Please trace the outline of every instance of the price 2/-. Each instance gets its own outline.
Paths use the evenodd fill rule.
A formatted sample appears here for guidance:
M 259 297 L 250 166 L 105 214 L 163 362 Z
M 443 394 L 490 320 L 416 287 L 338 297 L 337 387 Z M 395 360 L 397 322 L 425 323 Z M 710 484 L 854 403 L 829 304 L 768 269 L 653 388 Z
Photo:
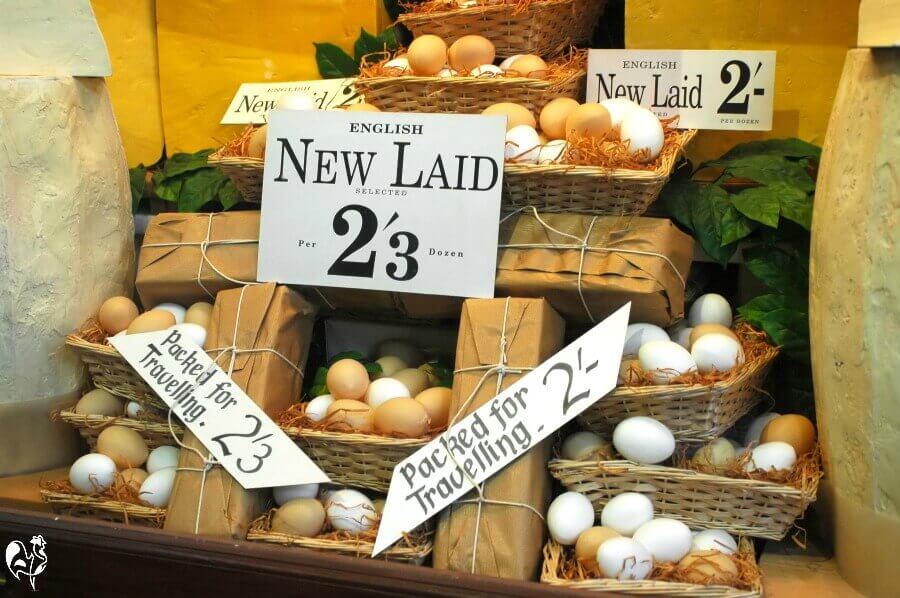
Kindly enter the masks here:
M 720 79 L 723 84 L 730 85 L 734 80 L 734 86 L 717 110 L 718 114 L 730 114 L 749 115 L 750 93 L 745 93 L 742 100 L 736 100 L 745 90 L 752 78 L 756 77 L 763 66 L 762 62 L 758 62 L 755 72 L 751 73 L 751 68 L 745 61 L 735 59 L 727 62 L 720 71 Z M 765 96 L 765 88 L 759 87 L 752 90 L 754 96 Z
M 369 251 L 367 259 L 359 260 L 355 254 L 362 252 L 371 243 L 378 233 L 379 227 L 377 215 L 367 206 L 352 204 L 342 208 L 335 214 L 332 224 L 333 232 L 341 237 L 351 235 L 352 224 L 347 214 L 355 213 L 359 216 L 360 226 L 351 242 L 328 269 L 328 275 L 364 278 L 374 278 L 377 252 L 373 250 Z M 414 256 L 420 247 L 418 236 L 405 230 L 392 233 L 388 239 L 389 246 L 395 250 L 394 256 L 398 261 L 388 262 L 385 267 L 386 274 L 392 279 L 400 282 L 412 280 L 419 272 L 419 263 Z M 381 231 L 386 232 L 399 218 L 399 214 L 395 211 Z

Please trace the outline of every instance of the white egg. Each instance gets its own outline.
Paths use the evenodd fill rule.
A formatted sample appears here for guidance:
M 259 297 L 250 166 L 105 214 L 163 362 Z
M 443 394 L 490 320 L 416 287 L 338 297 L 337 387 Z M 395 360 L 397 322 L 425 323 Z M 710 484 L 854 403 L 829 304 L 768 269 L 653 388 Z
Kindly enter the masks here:
M 692 461 L 704 465 L 719 467 L 724 466 L 734 461 L 736 455 L 734 446 L 726 439 L 722 438 L 718 438 L 699 448 L 692 457 Z
M 370 383 L 366 393 L 366 401 L 372 409 L 375 409 L 384 403 L 394 398 L 410 397 L 410 393 L 406 386 L 401 382 L 392 378 L 381 378 Z
M 180 453 L 179 447 L 173 446 L 160 446 L 150 451 L 146 464 L 146 470 L 151 474 L 166 468 L 177 467 Z
M 301 92 L 290 92 L 281 95 L 275 103 L 275 109 L 298 110 L 317 110 L 318 108 L 313 97 L 311 95 Z
M 691 551 L 692 541 L 691 532 L 687 525 L 677 520 L 665 518 L 658 518 L 644 524 L 636 530 L 632 537 L 650 552 L 654 561 L 658 563 L 669 562 L 678 562 Z
M 162 303 L 155 306 L 153 309 L 166 311 L 172 313 L 176 320 L 176 324 L 180 324 L 184 322 L 184 318 L 187 310 L 183 307 L 174 303 Z
M 315 498 L 319 490 L 319 485 L 315 483 L 311 483 L 277 487 L 273 488 L 273 498 L 277 505 L 282 505 L 291 500 L 301 498 Z
M 675 449 L 675 438 L 671 431 L 663 424 L 652 418 L 644 416 L 634 416 L 621 421 L 614 429 L 612 441 L 616 449 L 623 457 L 634 462 L 647 465 L 660 463 L 671 457 Z
M 305 414 L 311 421 L 318 422 L 325 418 L 328 409 L 335 400 L 331 394 L 326 394 L 314 398 L 308 402 L 306 406 Z
M 115 480 L 117 471 L 116 466 L 112 459 L 105 455 L 98 453 L 90 453 L 79 458 L 71 465 L 69 473 L 69 480 L 73 488 L 79 493 L 88 494 L 102 493 L 112 485 Z
M 407 57 L 403 56 L 392 59 L 383 65 L 383 70 L 390 71 L 390 74 L 394 75 L 409 74 L 411 71 Z
M 693 536 L 691 548 L 692 552 L 699 551 L 716 550 L 728 555 L 733 554 L 737 551 L 738 545 L 734 538 L 727 531 L 716 529 L 708 529 L 700 532 Z
M 688 319 L 690 326 L 695 327 L 701 324 L 720 324 L 730 328 L 732 324 L 732 310 L 727 300 L 720 295 L 713 293 L 703 295 L 696 299 L 689 310 Z
M 638 353 L 639 362 L 642 370 L 649 373 L 656 384 L 662 385 L 667 384 L 680 375 L 692 371 L 696 371 L 696 364 L 689 351 L 680 345 L 669 340 L 651 341 L 642 345 Z
M 458 72 L 452 68 L 448 64 L 437 73 L 437 77 L 446 78 L 458 76 Z
M 499 67 L 503 72 L 509 70 L 513 62 L 517 59 L 523 55 L 515 55 L 507 58 L 502 61 Z
M 358 491 L 350 489 L 342 489 L 334 492 L 329 496 L 325 505 L 327 521 L 333 529 L 357 534 L 371 529 L 377 520 L 377 514 L 373 503 L 367 496 Z
M 162 508 L 167 506 L 169 501 L 174 484 L 176 473 L 176 469 L 172 467 L 168 467 L 154 472 L 149 475 L 140 486 L 139 495 L 140 499 L 156 507 Z
M 751 423 L 744 437 L 744 444 L 747 446 L 759 442 L 762 431 L 770 421 L 780 416 L 780 413 L 768 412 L 756 417 Z
M 628 149 L 630 154 L 634 155 L 643 150 L 649 150 L 649 154 L 643 158 L 644 163 L 654 160 L 662 150 L 664 142 L 664 130 L 658 117 L 651 111 L 641 108 L 637 108 L 627 113 L 622 120 L 620 128 L 620 138 L 629 143 Z
M 411 367 L 417 367 L 424 363 L 424 356 L 420 349 L 410 342 L 402 339 L 389 339 L 379 343 L 376 350 L 377 357 L 391 356 L 395 356 L 400 359 Z
M 566 492 L 556 497 L 552 502 L 548 510 L 546 520 L 551 537 L 561 545 L 574 545 L 579 535 L 586 530 L 593 527 L 595 515 L 594 510 L 589 499 L 582 494 L 575 492 Z
M 561 446 L 560 451 L 562 458 L 572 460 L 581 460 L 590 459 L 596 452 L 607 448 L 610 443 L 597 434 L 589 431 L 581 431 L 569 435 L 564 441 Z
M 688 326 L 687 320 L 683 319 L 666 330 L 671 340 L 689 350 L 690 350 L 690 341 L 689 343 L 690 334 L 693 328 Z
M 548 164 L 559 163 L 565 156 L 568 146 L 566 140 L 559 139 L 555 140 L 552 140 L 540 147 L 537 162 L 540 164 Z
M 699 372 L 703 373 L 718 372 L 727 372 L 744 361 L 743 351 L 741 345 L 731 337 L 723 334 L 712 333 L 704 335 L 695 341 L 691 349 L 691 354 L 697 366 Z
M 474 77 L 485 78 L 494 78 L 502 75 L 503 71 L 498 67 L 492 64 L 483 64 L 471 70 L 470 75 Z
M 615 537 L 604 541 L 597 550 L 597 561 L 602 577 L 616 579 L 621 581 L 630 580 L 643 580 L 649 576 L 653 568 L 653 558 L 649 551 L 638 542 L 629 537 Z
M 625 341 L 623 352 L 623 356 L 632 356 L 637 355 L 640 348 L 648 342 L 662 340 L 666 341 L 670 340 L 669 335 L 660 327 L 652 324 L 644 323 L 634 323 L 628 325 L 626 330 Z
M 614 497 L 604 506 L 601 512 L 601 525 L 613 529 L 624 536 L 630 536 L 640 527 L 653 519 L 654 511 L 652 501 L 645 495 L 634 492 L 625 492 Z
M 129 401 L 126 405 L 125 411 L 128 418 L 137 418 L 144 411 L 144 407 L 139 403 L 135 401 Z
M 776 470 L 788 470 L 792 468 L 797 459 L 796 452 L 792 445 L 785 442 L 775 441 L 761 444 L 753 449 L 750 460 L 745 464 L 745 471 L 765 470 L 763 471 Z
M 522 163 L 536 163 L 539 157 L 541 144 L 537 131 L 532 127 L 528 125 L 518 125 L 509 130 L 506 134 L 505 156 L 506 160 L 511 160 Z
M 619 130 L 625 117 L 635 110 L 641 108 L 638 104 L 626 98 L 613 98 L 598 102 L 606 108 L 610 115 L 612 127 L 617 130 Z
M 177 330 L 184 338 L 189 340 L 203 348 L 207 335 L 207 330 L 203 327 L 194 323 L 182 323 L 174 325 L 169 329 L 173 330 Z
M 729 438 L 725 438 L 731 445 L 735 451 L 736 452 L 740 449 L 744 448 L 740 443 L 735 440 Z

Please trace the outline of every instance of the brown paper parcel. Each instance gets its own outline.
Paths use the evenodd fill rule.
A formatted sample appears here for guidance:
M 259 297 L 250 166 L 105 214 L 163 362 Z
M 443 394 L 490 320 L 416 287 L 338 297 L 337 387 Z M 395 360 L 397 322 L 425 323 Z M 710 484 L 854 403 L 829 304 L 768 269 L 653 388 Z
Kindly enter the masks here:
M 258 349 L 273 349 L 304 371 L 306 365 L 316 308 L 297 293 L 284 286 L 266 284 L 249 286 L 244 289 L 235 289 L 220 292 L 215 302 L 205 347 L 214 359 L 221 353 L 211 350 L 235 345 L 239 350 Z M 213 466 L 207 473 L 204 481 L 201 471 L 181 471 L 177 473 L 165 523 L 165 530 L 187 533 L 197 533 L 201 535 L 240 539 L 245 536 L 248 524 L 264 510 L 267 492 L 263 490 L 246 490 L 220 466 Z M 300 397 L 303 378 L 277 355 L 268 351 L 237 353 L 231 378 L 273 419 Z M 178 468 L 202 470 L 205 463 L 193 450 L 181 449 Z M 186 432 L 183 444 L 209 454 L 193 434 Z M 217 362 L 227 372 L 232 352 L 226 351 Z M 233 336 L 238 315 L 237 336 Z
M 682 317 L 684 312 L 684 281 L 687 277 L 693 255 L 693 238 L 680 231 L 670 220 L 654 218 L 633 218 L 625 231 L 620 229 L 623 221 L 616 217 L 553 213 L 539 214 L 535 212 L 511 216 L 501 224 L 496 285 L 496 294 L 523 297 L 544 297 L 571 323 L 599 322 L 631 300 L 631 320 L 665 326 Z M 584 301 L 579 293 L 579 270 Z M 582 244 L 586 238 L 587 247 L 582 255 Z
M 516 504 L 498 504 L 486 501 L 482 505 L 463 502 L 478 497 L 471 493 L 441 513 L 435 539 L 434 568 L 523 580 L 536 580 L 539 571 L 545 526 L 544 521 L 526 505 L 544 515 L 552 492 L 546 466 L 550 453 L 549 439 L 545 439 L 485 482 L 483 493 L 486 500 Z M 500 361 L 500 346 L 507 299 L 468 299 L 463 306 L 457 348 L 456 369 L 479 368 L 474 371 L 456 372 L 454 379 L 451 413 L 457 413 L 477 387 L 486 370 Z M 510 299 L 506 320 L 506 366 L 533 369 L 562 347 L 565 323 L 549 304 L 541 299 L 515 299 Z M 489 401 L 497 394 L 497 375 L 488 378 L 457 418 L 462 418 Z M 513 384 L 524 375 L 507 373 L 502 376 L 501 390 Z
M 163 213 L 152 218 L 145 234 L 139 257 L 136 288 L 144 307 L 148 309 L 162 302 L 173 302 L 187 306 L 198 301 L 213 301 L 218 291 L 237 287 L 256 281 L 260 214 L 257 210 L 206 214 Z

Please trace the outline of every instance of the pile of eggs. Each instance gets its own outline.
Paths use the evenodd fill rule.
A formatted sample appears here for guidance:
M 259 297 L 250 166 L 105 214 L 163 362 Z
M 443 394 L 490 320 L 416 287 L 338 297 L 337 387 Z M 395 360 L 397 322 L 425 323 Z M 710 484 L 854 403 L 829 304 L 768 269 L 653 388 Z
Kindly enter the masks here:
M 153 332 L 171 329 L 177 330 L 185 337 L 202 347 L 205 342 L 213 306 L 209 303 L 203 302 L 195 303 L 188 308 L 172 303 L 162 303 L 141 314 L 137 306 L 131 299 L 121 296 L 108 298 L 101 306 L 97 318 L 101 327 L 108 336 Z
M 353 359 L 342 359 L 329 366 L 326 378 L 327 394 L 316 397 L 307 403 L 305 414 L 312 422 L 323 422 L 329 426 L 356 432 L 415 438 L 424 436 L 431 430 L 446 428 L 449 417 L 451 394 L 450 388 L 434 386 L 423 366 L 424 357 L 417 347 L 403 340 L 388 340 L 379 344 L 376 351 L 379 356 L 375 361 L 382 371 L 372 379 L 363 364 Z
M 506 151 L 505 160 L 526 164 L 549 164 L 562 162 L 572 139 L 589 138 L 598 140 L 619 139 L 628 144 L 628 154 L 641 161 L 649 162 L 657 158 L 662 150 L 665 136 L 662 124 L 658 117 L 650 111 L 627 99 L 611 99 L 596 103 L 581 104 L 576 100 L 566 97 L 558 97 L 547 103 L 542 109 L 537 120 L 527 107 L 511 102 L 498 103 L 487 108 L 481 113 L 507 116 Z
M 656 384 L 665 385 L 684 374 L 697 371 L 703 374 L 714 372 L 725 373 L 744 363 L 744 352 L 740 341 L 730 327 L 732 322 L 732 309 L 726 299 L 719 295 L 710 293 L 699 297 L 690 308 L 687 321 L 679 323 L 668 332 L 657 326 L 646 323 L 635 323 L 628 326 L 618 384 L 628 384 L 630 372 L 639 371 L 648 372 Z
M 144 502 L 155 507 L 165 508 L 168 504 L 174 483 L 180 450 L 173 446 L 161 446 L 150 451 L 145 440 L 137 431 L 123 426 L 113 425 L 104 429 L 97 438 L 96 452 L 82 456 L 73 463 L 69 471 L 69 482 L 75 491 L 82 494 L 102 494 L 111 489 L 122 490 L 127 486 Z
M 271 524 L 272 531 L 292 536 L 307 537 L 315 537 L 327 530 L 345 532 L 356 535 L 372 530 L 376 525 L 384 503 L 383 499 L 374 501 L 358 490 L 346 488 L 337 489 L 325 488 L 320 489 L 318 484 L 306 484 L 273 488 L 274 499 L 278 507 L 272 517 Z
M 643 580 L 650 576 L 655 564 L 676 563 L 686 582 L 701 584 L 726 584 L 737 579 L 737 568 L 731 556 L 737 551 L 737 543 L 731 535 L 721 530 L 706 530 L 694 532 L 683 523 L 674 519 L 654 517 L 654 505 L 647 496 L 634 492 L 625 492 L 610 499 L 601 511 L 599 526 L 595 526 L 595 513 L 590 500 L 578 492 L 567 492 L 554 499 L 549 508 L 546 519 L 551 537 L 558 543 L 565 546 L 574 546 L 575 557 L 587 574 L 618 580 Z

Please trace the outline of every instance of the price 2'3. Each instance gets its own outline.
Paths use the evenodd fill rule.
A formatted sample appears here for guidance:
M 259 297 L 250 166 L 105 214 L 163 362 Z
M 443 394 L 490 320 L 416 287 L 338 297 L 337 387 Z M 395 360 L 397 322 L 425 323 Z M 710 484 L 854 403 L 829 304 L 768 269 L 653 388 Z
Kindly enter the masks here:
M 352 241 L 329 268 L 328 275 L 373 278 L 376 264 L 376 251 L 370 251 L 364 260 L 352 259 L 354 255 L 362 251 L 377 236 L 379 225 L 377 215 L 370 209 L 364 205 L 351 204 L 342 208 L 335 214 L 332 225 L 334 233 L 340 236 L 351 235 L 351 222 L 347 214 L 354 213 L 360 217 L 360 227 Z M 407 230 L 392 233 L 388 240 L 390 247 L 395 250 L 394 256 L 399 262 L 389 262 L 385 268 L 386 274 L 395 281 L 408 281 L 414 278 L 419 270 L 419 265 L 414 256 L 419 248 L 419 238 Z M 396 222 L 400 216 L 396 211 L 382 229 L 382 233 Z

